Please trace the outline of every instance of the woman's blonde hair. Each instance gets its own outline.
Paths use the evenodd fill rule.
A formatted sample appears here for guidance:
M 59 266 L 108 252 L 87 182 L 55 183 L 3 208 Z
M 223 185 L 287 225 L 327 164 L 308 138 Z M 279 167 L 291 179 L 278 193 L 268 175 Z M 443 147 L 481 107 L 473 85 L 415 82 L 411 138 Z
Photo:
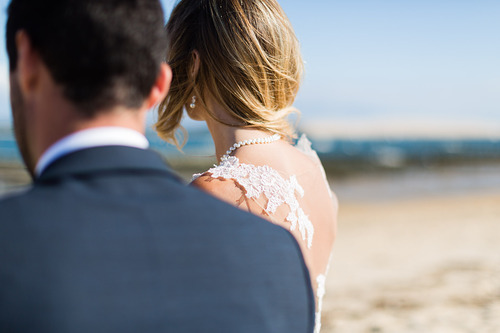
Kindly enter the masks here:
M 289 139 L 294 137 L 294 132 L 287 120 L 289 114 L 296 111 L 292 106 L 299 87 L 303 72 L 303 64 L 298 41 L 288 19 L 278 3 L 274 0 L 181 0 L 174 9 L 166 26 L 168 43 L 167 61 L 173 70 L 173 78 L 169 93 L 159 106 L 156 129 L 162 138 L 178 146 L 182 145 L 176 133 L 180 126 L 184 106 L 190 102 L 193 95 L 197 98 L 195 103 L 200 103 L 212 118 L 228 126 L 249 127 L 281 134 Z M 207 108 L 204 102 L 207 93 L 235 119 L 235 124 L 223 121 Z M 198 54 L 200 62 L 198 73 L 193 75 L 195 50 Z

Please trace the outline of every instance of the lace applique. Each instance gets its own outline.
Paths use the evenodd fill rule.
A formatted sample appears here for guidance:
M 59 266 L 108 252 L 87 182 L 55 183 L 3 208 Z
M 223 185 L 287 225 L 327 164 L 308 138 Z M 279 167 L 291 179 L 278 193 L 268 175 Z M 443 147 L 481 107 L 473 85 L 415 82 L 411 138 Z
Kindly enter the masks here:
M 312 241 L 314 232 L 314 228 L 311 222 L 300 206 L 296 196 L 304 197 L 304 191 L 293 174 L 287 181 L 275 170 L 268 166 L 258 166 L 240 163 L 238 158 L 231 156 L 228 159 L 217 166 L 208 170 L 206 173 L 210 173 L 212 178 L 218 178 L 233 179 L 246 190 L 245 197 L 252 199 L 257 199 L 263 194 L 268 201 L 265 210 L 271 217 L 281 205 L 286 204 L 290 207 L 290 212 L 285 220 L 291 223 L 290 230 L 292 231 L 298 228 L 303 240 L 307 240 L 307 245 L 309 249 L 312 245 Z M 204 174 L 195 174 L 192 179 L 194 180 Z
M 323 274 L 319 274 L 316 279 L 317 285 L 316 298 L 317 296 L 317 307 L 315 317 L 315 324 L 314 333 L 319 333 L 321 328 L 321 318 L 322 304 L 323 298 L 325 294 L 325 288 L 326 276 Z
M 312 144 L 309 140 L 305 134 L 302 134 L 298 141 L 296 142 L 295 147 L 305 154 L 309 156 L 314 158 L 318 158 L 316 151 L 312 149 Z
M 318 163 L 319 163 L 323 178 L 326 184 L 328 184 L 326 173 L 317 154 L 317 152 L 313 149 L 312 148 L 312 144 L 306 136 L 305 134 L 302 134 L 295 146 L 298 150 L 310 157 Z M 333 197 L 333 193 L 330 189 L 329 194 L 332 199 Z

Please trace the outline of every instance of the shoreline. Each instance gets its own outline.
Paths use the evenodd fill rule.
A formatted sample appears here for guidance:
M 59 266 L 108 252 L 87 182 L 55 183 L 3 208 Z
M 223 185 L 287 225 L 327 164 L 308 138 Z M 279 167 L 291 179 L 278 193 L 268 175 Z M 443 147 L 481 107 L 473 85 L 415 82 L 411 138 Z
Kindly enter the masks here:
M 18 162 L 8 162 L 0 161 L 0 199 L 6 195 L 10 193 L 14 193 L 22 190 L 29 186 L 31 182 L 31 178 L 23 165 Z
M 330 185 L 339 198 L 341 203 L 381 201 L 390 201 L 395 199 L 464 194 L 471 192 L 495 191 L 500 188 L 500 161 L 469 161 L 460 163 L 430 166 L 416 166 L 397 168 L 384 168 L 365 170 L 361 167 L 347 172 L 332 172 L 328 167 L 328 161 L 325 167 Z M 11 188 L 25 187 L 31 183 L 31 179 L 23 165 L 18 161 L 0 161 L 0 196 Z M 211 155 L 195 161 L 179 159 L 166 159 L 167 164 L 187 182 L 191 180 L 192 175 L 206 170 L 212 166 L 215 160 Z

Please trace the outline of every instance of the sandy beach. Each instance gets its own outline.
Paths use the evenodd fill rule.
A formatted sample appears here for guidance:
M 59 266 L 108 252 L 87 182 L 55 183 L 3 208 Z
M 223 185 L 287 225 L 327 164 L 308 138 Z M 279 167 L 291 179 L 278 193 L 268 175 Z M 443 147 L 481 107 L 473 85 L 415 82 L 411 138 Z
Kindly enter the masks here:
M 346 178 L 329 177 L 340 201 L 339 230 L 327 282 L 323 311 L 323 333 L 370 333 L 374 332 L 395 333 L 500 333 L 500 165 L 488 165 L 455 167 L 432 170 L 395 171 L 372 175 L 357 175 Z M 0 193 L 18 190 L 29 180 L 22 169 L 11 165 L 0 168 Z
M 30 182 L 30 178 L 24 166 L 21 166 L 19 162 L 11 161 L 13 162 L 6 162 L 0 161 L 0 198 L 11 193 L 23 190 Z
M 323 333 L 363 333 L 374 332 L 397 333 L 415 332 L 424 333 L 499 333 L 500 327 L 500 187 L 481 185 L 481 175 L 468 168 L 469 172 L 457 172 L 456 178 L 475 177 L 476 182 L 445 179 L 431 191 L 415 191 L 410 194 L 402 190 L 399 198 L 382 193 L 380 197 L 356 196 L 350 195 L 344 202 L 340 193 L 341 208 L 339 219 L 339 231 L 327 283 L 327 289 L 323 313 Z M 492 181 L 500 179 L 500 172 L 491 167 L 489 176 Z M 396 178 L 393 185 L 402 188 L 406 181 Z M 449 193 L 450 187 L 455 187 L 453 193 Z

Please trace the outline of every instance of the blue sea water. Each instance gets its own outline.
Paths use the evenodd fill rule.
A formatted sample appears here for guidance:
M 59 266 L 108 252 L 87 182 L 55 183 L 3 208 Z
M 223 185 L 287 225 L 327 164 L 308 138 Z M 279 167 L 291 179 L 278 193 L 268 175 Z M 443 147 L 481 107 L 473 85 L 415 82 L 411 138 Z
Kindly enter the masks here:
M 498 189 L 500 182 L 499 164 L 500 160 L 500 140 L 454 140 L 364 139 L 337 139 L 335 140 L 312 140 L 313 146 L 320 156 L 332 182 L 332 187 L 342 200 L 389 200 L 393 198 L 401 198 L 440 193 L 450 194 L 485 189 L 489 190 Z M 146 132 L 152 148 L 164 154 L 170 162 L 177 158 L 198 159 L 202 158 L 202 162 L 215 162 L 214 150 L 210 134 L 204 130 L 190 130 L 189 138 L 182 154 L 176 147 L 163 141 L 152 131 Z M 21 158 L 11 131 L 0 130 L 0 162 L 20 162 Z M 6 181 L 6 175 L 0 169 L 0 196 L 23 188 Z M 479 161 L 480 163 L 471 165 L 458 163 L 451 165 L 444 169 L 433 168 L 433 163 L 442 159 L 453 161 Z M 355 171 L 379 170 L 379 168 L 398 168 L 399 172 L 378 174 L 374 177 L 371 172 L 361 173 Z M 351 181 L 351 177 L 342 177 L 351 174 L 361 177 L 362 181 Z M 411 168 L 416 165 L 425 167 Z
M 407 162 L 429 162 L 435 160 L 461 160 L 500 159 L 500 139 L 482 139 L 358 139 L 342 139 L 339 140 L 313 141 L 313 145 L 323 160 L 337 160 L 366 161 L 385 166 L 398 166 L 403 165 Z
M 181 153 L 174 145 L 167 143 L 158 137 L 154 131 L 151 130 L 146 133 L 151 148 L 163 154 L 172 158 L 176 158 L 184 156 L 209 156 L 214 155 L 214 150 L 212 141 L 209 132 L 205 131 L 195 131 L 191 132 L 187 143 L 183 148 Z M 15 139 L 10 130 L 4 130 L 0 129 L 0 161 L 8 162 L 20 160 L 20 156 Z
M 390 167 L 398 167 L 410 161 L 417 161 L 424 162 L 439 159 L 500 159 L 500 139 L 397 139 L 333 139 L 331 140 L 312 140 L 313 146 L 324 161 L 340 161 L 365 162 Z M 202 129 L 190 132 L 188 140 L 181 152 L 174 146 L 163 141 L 151 130 L 146 134 L 150 142 L 151 148 L 172 159 L 182 157 L 186 158 L 209 157 L 214 155 L 214 147 L 209 132 Z M 0 161 L 15 161 L 20 159 L 16 144 L 11 131 L 0 131 Z
M 16 143 L 13 137 L 5 137 L 0 136 L 0 161 L 9 161 L 16 160 L 20 158 Z

